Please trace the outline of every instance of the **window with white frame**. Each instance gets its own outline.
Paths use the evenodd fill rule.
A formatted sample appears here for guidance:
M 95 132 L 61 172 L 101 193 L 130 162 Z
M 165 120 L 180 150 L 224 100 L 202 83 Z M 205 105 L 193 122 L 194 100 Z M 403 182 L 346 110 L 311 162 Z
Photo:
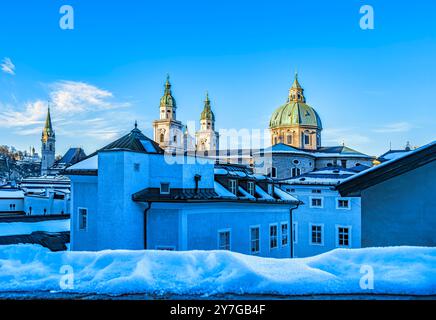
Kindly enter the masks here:
M 288 223 L 282 223 L 281 226 L 281 245 L 284 246 L 288 245 L 289 232 L 288 227 Z
M 255 191 L 255 183 L 253 182 L 248 182 L 248 191 L 250 195 L 254 195 Z
M 250 227 L 250 250 L 251 254 L 256 254 L 260 252 L 260 227 L 256 226 L 257 227 Z
M 337 199 L 337 209 L 350 209 L 350 200 L 348 199 Z
M 310 200 L 310 207 L 313 208 L 322 208 L 323 206 L 323 198 L 319 197 L 311 197 Z
M 297 176 L 301 175 L 301 169 L 299 168 L 295 168 L 295 167 L 291 169 L 291 173 L 292 177 L 297 177 Z
M 170 192 L 170 183 L 161 183 L 160 186 L 160 193 L 163 194 L 169 194 Z
M 230 230 L 222 230 L 218 232 L 218 249 L 221 250 L 229 250 L 231 249 L 230 242 Z
M 314 245 L 322 245 L 323 243 L 323 226 L 321 225 L 311 225 L 311 239 L 310 243 Z
M 230 192 L 236 195 L 237 195 L 237 181 L 233 179 L 230 179 L 229 182 L 229 186 Z
M 350 245 L 350 228 L 348 227 L 337 226 L 337 245 L 340 247 L 349 247 Z
M 88 210 L 85 208 L 78 208 L 78 224 L 79 230 L 87 230 L 87 216 Z
M 268 176 L 272 178 L 277 178 L 277 169 L 276 167 L 272 167 L 268 169 Z
M 270 249 L 274 249 L 278 247 L 278 228 L 277 224 L 272 224 L 274 225 L 270 225 Z

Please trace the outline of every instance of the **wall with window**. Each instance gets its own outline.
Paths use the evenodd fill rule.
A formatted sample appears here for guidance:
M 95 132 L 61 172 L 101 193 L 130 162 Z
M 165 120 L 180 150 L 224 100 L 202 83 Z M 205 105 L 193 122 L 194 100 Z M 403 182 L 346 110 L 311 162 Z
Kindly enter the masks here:
M 282 187 L 289 191 L 299 199 L 304 202 L 293 214 L 294 229 L 294 257 L 305 257 L 320 254 L 339 247 L 350 248 L 359 248 L 361 245 L 361 213 L 360 198 L 342 198 L 338 193 L 327 186 L 309 186 L 294 185 Z
M 289 205 L 259 204 L 249 204 L 231 202 L 227 203 L 183 204 L 174 204 L 166 203 L 154 204 L 148 215 L 147 226 L 148 247 L 153 248 L 172 247 L 176 250 L 216 250 L 228 246 L 232 251 L 266 257 L 285 258 L 290 256 Z M 175 210 L 176 206 L 182 209 Z M 270 232 L 273 226 L 274 232 Z
M 268 175 L 271 172 L 272 168 L 275 168 L 276 178 L 280 179 L 291 178 L 297 173 L 301 174 L 313 171 L 315 167 L 315 158 L 309 155 L 291 154 L 284 154 L 276 153 L 272 155 L 270 154 L 265 154 L 262 158 L 260 154 L 254 154 L 254 160 L 256 165 L 254 168 L 256 173 Z
M 86 250 L 98 250 L 98 226 L 97 218 L 98 200 L 97 176 L 71 176 L 71 221 L 70 234 L 71 238 L 70 249 L 75 251 Z M 80 223 L 80 213 L 79 208 L 83 208 L 87 209 L 87 225 L 85 229 L 81 228 Z
M 316 169 L 319 169 L 334 166 L 340 166 L 338 167 L 345 165 L 346 168 L 352 168 L 359 164 L 371 167 L 372 165 L 372 160 L 367 158 L 345 157 L 337 158 L 333 157 L 327 158 L 329 157 L 323 157 L 321 158 L 317 158 L 316 163 Z

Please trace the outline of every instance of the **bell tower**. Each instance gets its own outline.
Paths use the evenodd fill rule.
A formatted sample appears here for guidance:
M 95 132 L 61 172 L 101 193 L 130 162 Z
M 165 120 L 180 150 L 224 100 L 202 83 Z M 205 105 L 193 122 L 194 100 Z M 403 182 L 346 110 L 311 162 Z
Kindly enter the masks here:
M 50 107 L 48 107 L 47 115 L 44 128 L 43 127 L 41 142 L 42 143 L 41 150 L 42 161 L 41 162 L 41 175 L 48 175 L 50 167 L 52 167 L 55 161 L 55 141 L 56 143 L 55 133 L 53 129 L 51 120 Z
M 215 130 L 215 116 L 211 108 L 211 105 L 208 93 L 206 93 L 206 97 L 204 101 L 204 107 L 200 119 L 200 130 L 196 134 L 196 139 L 197 151 L 203 151 L 218 150 L 219 146 L 219 134 Z
M 171 86 L 168 74 L 164 87 L 164 93 L 160 101 L 159 112 L 159 120 L 155 120 L 153 123 L 154 141 L 158 143 L 160 147 L 169 152 L 180 151 L 184 149 L 183 128 L 182 123 L 176 119 L 176 112 L 177 108 L 176 101 L 172 95 Z

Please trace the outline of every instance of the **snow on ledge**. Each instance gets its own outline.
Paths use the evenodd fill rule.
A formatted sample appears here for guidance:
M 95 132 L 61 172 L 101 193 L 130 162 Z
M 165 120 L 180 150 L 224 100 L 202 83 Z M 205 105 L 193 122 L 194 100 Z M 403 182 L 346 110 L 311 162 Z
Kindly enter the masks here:
M 62 292 L 60 285 L 62 274 L 59 273 L 61 266 L 68 265 L 74 270 L 74 287 L 64 292 L 120 295 L 124 294 L 145 293 L 205 295 L 222 294 L 270 294 L 293 295 L 318 294 L 385 294 L 436 295 L 436 269 L 434 265 L 436 257 L 436 248 L 412 247 L 371 248 L 359 249 L 337 249 L 318 256 L 301 259 L 275 259 L 250 256 L 224 251 L 189 251 L 183 252 L 110 250 L 98 252 L 51 252 L 37 245 L 0 246 L 0 292 L 22 292 L 51 291 Z M 362 289 L 359 284 L 362 278 L 361 267 L 372 268 L 374 273 L 374 289 L 368 290 Z

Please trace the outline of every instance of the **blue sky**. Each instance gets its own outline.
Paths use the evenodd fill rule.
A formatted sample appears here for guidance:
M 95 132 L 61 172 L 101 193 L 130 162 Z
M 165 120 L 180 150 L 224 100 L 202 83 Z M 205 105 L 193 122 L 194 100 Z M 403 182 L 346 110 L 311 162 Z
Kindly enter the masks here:
M 26 149 L 31 145 L 40 148 L 40 136 L 48 98 L 55 102 L 52 112 L 57 138 L 57 151 L 62 154 L 69 146 L 83 146 L 88 153 L 132 129 L 135 119 L 146 134 L 151 135 L 151 123 L 158 115 L 158 106 L 167 72 L 171 75 L 174 95 L 178 103 L 178 118 L 184 122 L 198 119 L 203 106 L 204 93 L 208 89 L 217 120 L 217 128 L 267 129 L 271 113 L 285 101 L 296 69 L 309 105 L 317 110 L 323 121 L 323 145 L 337 145 L 342 143 L 371 155 L 379 155 L 388 149 L 391 142 L 393 148 L 403 147 L 407 141 L 416 146 L 428 143 L 436 138 L 436 104 L 433 96 L 436 89 L 436 47 L 435 2 L 377 1 L 356 0 L 330 1 L 229 1 L 225 0 L 181 1 L 137 1 L 17 0 L 1 2 L 0 17 L 0 143 Z M 59 8 L 66 4 L 73 5 L 75 16 L 75 30 L 59 29 Z M 375 13 L 375 30 L 363 30 L 359 28 L 360 7 L 365 4 L 373 5 Z

